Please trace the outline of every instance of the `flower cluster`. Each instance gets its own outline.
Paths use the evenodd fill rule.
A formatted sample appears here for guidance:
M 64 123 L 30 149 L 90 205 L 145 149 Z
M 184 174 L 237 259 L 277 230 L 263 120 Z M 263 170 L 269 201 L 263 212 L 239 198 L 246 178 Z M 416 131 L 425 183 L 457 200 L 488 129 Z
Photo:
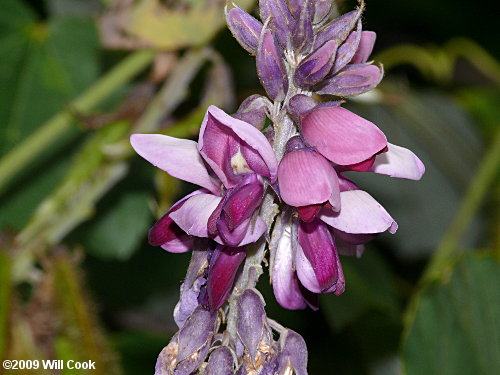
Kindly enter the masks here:
M 160 355 L 157 374 L 189 374 L 206 365 L 205 373 L 250 374 L 306 374 L 306 348 L 298 334 L 282 328 L 279 344 L 275 342 L 261 299 L 253 288 L 259 275 L 242 275 L 241 270 L 247 256 L 256 247 L 268 247 L 271 279 L 277 301 L 287 309 L 317 308 L 317 294 L 333 292 L 338 295 L 344 292 L 345 282 L 339 255 L 363 255 L 364 244 L 383 232 L 396 233 L 397 224 L 379 203 L 347 177 L 348 172 L 371 172 L 415 180 L 420 179 L 425 169 L 422 163 L 410 150 L 388 143 L 384 133 L 374 124 L 342 107 L 344 98 L 362 94 L 374 88 L 382 80 L 383 68 L 368 62 L 375 40 L 375 32 L 362 31 L 361 15 L 365 5 L 331 21 L 334 6 L 331 0 L 259 0 L 261 22 L 236 6 L 226 9 L 227 23 L 235 38 L 250 53 L 255 55 L 258 75 L 268 97 L 254 95 L 245 100 L 235 114 L 229 115 L 217 107 L 209 107 L 201 126 L 198 142 L 154 134 L 133 134 L 130 141 L 138 154 L 172 176 L 202 187 L 178 202 L 150 229 L 149 242 L 175 254 L 193 250 L 193 255 L 174 315 L 180 330 Z M 227 322 L 216 313 L 232 293 L 238 300 L 238 312 L 225 310 L 229 317 Z M 251 280 L 240 290 L 233 290 L 234 281 L 243 276 Z M 218 337 L 220 322 L 227 323 L 226 333 Z M 204 362 L 210 348 L 217 347 L 209 357 L 208 364 Z M 323 95 L 336 96 L 335 101 L 325 101 Z M 212 368 L 227 369 L 219 372 L 210 372 Z

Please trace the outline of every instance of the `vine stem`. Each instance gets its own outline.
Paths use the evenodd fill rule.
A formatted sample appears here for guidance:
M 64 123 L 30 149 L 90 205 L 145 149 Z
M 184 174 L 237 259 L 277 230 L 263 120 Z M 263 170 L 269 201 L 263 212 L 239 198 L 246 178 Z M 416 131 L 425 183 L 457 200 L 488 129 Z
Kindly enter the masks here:
M 0 162 L 0 194 L 4 192 L 14 177 L 23 169 L 32 162 L 57 139 L 71 128 L 72 119 L 73 117 L 72 112 L 76 111 L 84 113 L 90 110 L 105 99 L 112 93 L 129 81 L 151 63 L 155 55 L 154 51 L 145 50 L 136 52 L 130 55 L 121 62 L 112 70 L 105 75 L 94 85 L 68 105 L 67 108 L 58 113 L 42 125 L 23 142 L 6 155 Z

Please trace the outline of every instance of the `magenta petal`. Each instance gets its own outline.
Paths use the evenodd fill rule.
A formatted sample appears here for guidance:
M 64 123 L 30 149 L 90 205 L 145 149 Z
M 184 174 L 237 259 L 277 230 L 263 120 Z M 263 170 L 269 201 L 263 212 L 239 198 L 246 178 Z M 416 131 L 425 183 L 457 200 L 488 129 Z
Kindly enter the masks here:
M 312 150 L 297 150 L 291 152 L 284 156 L 280 163 L 278 171 L 278 180 L 281 197 L 287 204 L 297 207 L 323 203 L 329 200 L 334 207 L 339 207 L 339 184 L 337 175 L 334 169 L 327 160 L 318 153 Z
M 159 246 L 168 251 L 174 253 L 182 253 L 191 250 L 193 242 L 193 238 L 185 233 L 171 218 L 170 214 L 180 209 L 187 199 L 198 194 L 207 193 L 208 191 L 204 189 L 200 189 L 188 195 L 177 202 L 168 210 L 166 214 L 161 217 L 149 231 L 148 238 L 149 243 L 154 246 Z
M 305 255 L 301 247 L 299 246 L 296 253 L 295 258 L 295 263 L 297 275 L 300 282 L 306 289 L 314 293 L 323 293 L 319 285 L 316 275 L 312 266 L 310 262 Z
M 372 31 L 362 31 L 361 40 L 357 50 L 355 54 L 350 63 L 350 64 L 354 64 L 363 63 L 367 61 L 373 50 L 374 45 L 376 40 L 376 33 Z
M 358 234 L 374 234 L 383 232 L 387 230 L 391 233 L 395 233 L 397 229 L 397 224 L 382 206 L 366 192 L 361 190 L 353 190 L 340 193 L 341 201 L 341 208 L 340 212 L 333 212 L 330 210 L 322 210 L 320 214 L 320 219 L 334 228 L 347 233 Z
M 387 147 L 386 137 L 378 127 L 369 121 L 362 118 L 342 107 L 318 107 L 309 113 L 302 121 L 302 134 L 308 144 L 315 146 L 320 153 L 328 159 L 337 164 L 345 166 L 360 163 L 370 158 Z
M 202 124 L 198 145 L 199 151 L 227 188 L 235 186 L 239 181 L 235 172 L 248 169 L 247 173 L 251 173 L 254 167 L 256 172 L 274 181 L 277 173 L 277 161 L 272 148 L 267 139 L 258 129 L 247 123 L 229 116 L 224 111 L 212 105 L 208 110 Z M 234 168 L 234 162 L 239 165 Z M 241 143 L 241 150 L 238 149 Z
M 170 216 L 178 226 L 188 234 L 193 236 L 202 237 L 209 237 L 208 228 L 208 221 L 212 213 L 217 207 L 221 199 L 221 198 L 211 194 L 198 194 L 188 199 L 177 211 L 173 212 Z
M 338 273 L 336 267 L 336 262 L 335 258 L 336 250 L 334 242 L 328 227 L 318 219 L 310 223 L 299 222 L 298 240 L 304 254 L 310 263 L 314 271 L 320 290 L 325 291 L 335 284 L 338 278 Z
M 183 180 L 206 188 L 215 194 L 220 193 L 220 188 L 215 180 L 210 177 L 197 148 L 196 142 L 189 140 L 181 139 L 159 134 L 133 134 L 130 138 L 131 145 L 137 153 L 152 164 L 168 173 L 172 176 Z
M 272 281 L 274 294 L 278 302 L 282 307 L 293 310 L 298 309 L 304 309 L 307 305 L 303 298 L 297 276 L 294 271 L 292 243 L 292 234 L 291 225 L 289 222 L 284 228 L 277 247 L 272 274 Z
M 254 212 L 260 205 L 262 201 L 264 190 L 263 184 L 253 175 L 248 184 L 244 185 L 240 187 L 236 187 L 225 202 L 223 207 L 223 211 L 229 230 L 232 230 L 245 220 L 252 216 Z
M 312 205 L 297 207 L 297 211 L 301 220 L 306 222 L 310 222 L 314 220 L 321 209 L 322 207 L 321 203 L 316 205 Z
M 411 151 L 402 147 L 388 143 L 388 151 L 384 153 L 377 155 L 375 162 L 370 171 L 380 174 L 383 174 L 398 178 L 404 178 L 414 180 L 420 180 L 425 172 L 425 166 L 417 156 Z
M 234 280 L 239 267 L 245 259 L 246 253 L 245 248 L 236 248 L 225 246 L 218 246 L 212 256 L 209 267 L 207 286 L 208 300 L 210 310 L 213 311 L 222 306 L 233 286 Z
M 217 225 L 218 235 L 213 239 L 220 244 L 228 244 L 232 246 L 243 246 L 255 242 L 260 239 L 267 230 L 267 226 L 259 215 L 255 219 L 249 218 L 244 221 L 231 232 L 223 220 L 218 220 Z

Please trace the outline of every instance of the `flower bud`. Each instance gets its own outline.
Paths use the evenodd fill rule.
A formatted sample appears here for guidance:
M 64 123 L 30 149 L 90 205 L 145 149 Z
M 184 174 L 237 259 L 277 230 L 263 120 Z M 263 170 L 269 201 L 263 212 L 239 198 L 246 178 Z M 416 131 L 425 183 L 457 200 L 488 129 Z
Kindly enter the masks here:
M 246 252 L 244 247 L 232 247 L 219 245 L 214 252 L 210 262 L 207 285 L 208 301 L 208 306 L 211 311 L 215 311 L 223 305 L 233 287 L 235 277 L 238 270 L 245 258 Z
M 328 94 L 343 97 L 347 97 L 359 95 L 369 91 L 377 86 L 383 78 L 383 69 L 371 64 L 353 64 L 347 66 L 327 81 L 326 85 L 321 88 L 318 92 L 318 94 Z
M 174 336 L 169 344 L 163 349 L 158 358 L 155 369 L 155 375 L 188 375 L 195 371 L 203 362 L 207 354 L 211 344 L 216 325 L 217 314 L 203 309 L 199 306 L 188 319 L 185 324 Z
M 283 55 L 277 48 L 273 34 L 270 29 L 266 26 L 263 31 L 260 37 L 259 45 L 256 59 L 258 76 L 262 85 L 271 99 L 277 101 L 283 101 L 288 90 L 288 78 Z
M 312 110 L 316 107 L 318 103 L 311 97 L 303 94 L 297 94 L 290 99 L 288 105 L 288 109 L 290 114 L 297 119 L 299 119 L 304 116 L 305 116 Z
M 258 95 L 253 95 L 244 100 L 238 110 L 233 116 L 234 117 L 250 124 L 257 128 L 257 129 L 262 130 L 265 124 L 266 118 L 271 106 L 271 104 L 268 99 L 262 96 Z
M 234 375 L 234 362 L 233 357 L 229 348 L 224 346 L 222 346 L 212 352 L 209 358 L 208 364 L 205 370 L 205 375 Z
M 235 38 L 245 50 L 254 55 L 256 54 L 260 35 L 262 30 L 262 23 L 247 13 L 239 7 L 235 7 L 228 11 L 226 10 L 226 18 L 228 26 Z
M 357 30 L 350 33 L 348 37 L 344 42 L 338 49 L 336 58 L 335 63 L 332 69 L 332 73 L 336 73 L 351 61 L 355 54 L 358 49 L 361 39 L 362 34 L 361 29 L 361 20 L 358 20 Z
M 328 74 L 336 62 L 337 43 L 332 40 L 327 42 L 319 48 L 303 59 L 296 69 L 294 77 L 294 81 L 296 85 L 302 88 L 307 88 L 315 85 L 322 81 Z
M 360 17 L 363 10 L 364 4 L 362 4 L 358 9 L 345 14 L 342 16 L 332 21 L 319 30 L 317 34 L 314 46 L 315 49 L 322 45 L 329 40 L 335 40 L 339 45 L 345 40 L 356 25 Z
M 198 297 L 202 287 L 206 282 L 204 272 L 208 265 L 208 258 L 209 250 L 198 250 L 194 249 L 192 254 L 185 280 L 181 286 L 181 296 L 174 310 L 174 319 L 180 329 L 198 305 Z
M 261 18 L 264 23 L 270 20 L 270 24 L 273 30 L 277 40 L 281 47 L 287 48 L 289 36 L 292 29 L 293 22 L 293 18 L 286 4 L 285 0 L 259 0 L 259 6 Z
M 311 20 L 310 9 L 308 4 L 311 0 L 306 0 L 303 5 L 296 23 L 293 29 L 292 38 L 292 44 L 298 54 L 304 50 L 307 50 L 314 37 L 313 32 L 313 28 Z
M 291 330 L 287 330 L 280 338 L 280 344 L 281 350 L 279 356 L 279 366 L 278 375 L 287 375 L 293 373 L 297 375 L 307 375 L 307 367 L 308 355 L 306 343 L 302 337 L 297 333 Z
M 315 3 L 315 7 L 314 20 L 313 19 L 314 24 L 317 24 L 324 20 L 329 14 L 331 10 L 333 4 L 332 0 L 315 0 L 314 3 Z
M 238 298 L 238 318 L 237 329 L 238 335 L 245 348 L 248 352 L 252 361 L 255 362 L 258 347 L 262 339 L 264 332 L 264 325 L 266 317 L 263 298 L 260 294 L 254 290 L 248 289 Z

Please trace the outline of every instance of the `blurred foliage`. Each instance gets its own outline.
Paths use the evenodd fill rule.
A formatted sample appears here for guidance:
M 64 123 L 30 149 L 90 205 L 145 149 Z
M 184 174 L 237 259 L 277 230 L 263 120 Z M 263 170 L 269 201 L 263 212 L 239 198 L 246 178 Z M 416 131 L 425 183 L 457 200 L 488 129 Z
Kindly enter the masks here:
M 147 228 L 180 196 L 194 189 L 157 171 L 132 154 L 128 141 L 131 132 L 159 132 L 177 137 L 195 137 L 207 106 L 214 103 L 231 111 L 246 96 L 260 91 L 252 58 L 238 47 L 227 30 L 217 33 L 223 25 L 223 0 L 161 0 L 3 0 L 0 12 L 0 276 L 0 358 L 79 358 L 100 361 L 99 374 L 141 374 L 152 370 L 156 356 L 176 329 L 171 316 L 189 256 L 168 254 L 146 244 Z M 412 149 L 424 162 L 428 171 L 419 184 L 363 173 L 356 181 L 372 193 L 400 224 L 397 236 L 380 236 L 361 259 L 342 258 L 348 288 L 343 296 L 321 295 L 321 311 L 285 311 L 276 304 L 265 275 L 260 283 L 270 316 L 305 335 L 310 351 L 310 373 L 385 375 L 487 374 L 500 362 L 498 323 L 498 200 L 489 192 L 498 179 L 500 140 L 498 134 L 498 53 L 490 38 L 480 39 L 495 24 L 469 15 L 480 6 L 474 3 L 389 1 L 379 4 L 369 2 L 364 24 L 378 33 L 377 56 L 385 65 L 388 77 L 378 89 L 349 103 L 351 109 L 379 125 L 391 141 Z M 494 250 L 481 255 L 460 253 L 486 248 Z M 350 1 L 338 1 L 341 10 L 350 9 Z M 254 1 L 244 0 L 236 3 L 249 9 Z M 128 55 L 111 49 L 139 50 Z M 214 49 L 206 48 L 215 36 Z M 145 50 L 152 47 L 168 51 Z
M 427 374 L 443 374 L 483 375 L 500 373 L 500 327 L 497 320 L 500 315 L 500 269 L 498 261 L 488 256 L 468 256 L 457 264 L 450 274 L 444 275 L 442 281 L 429 286 L 422 294 L 415 320 L 410 329 L 403 352 L 405 365 L 408 375 Z

